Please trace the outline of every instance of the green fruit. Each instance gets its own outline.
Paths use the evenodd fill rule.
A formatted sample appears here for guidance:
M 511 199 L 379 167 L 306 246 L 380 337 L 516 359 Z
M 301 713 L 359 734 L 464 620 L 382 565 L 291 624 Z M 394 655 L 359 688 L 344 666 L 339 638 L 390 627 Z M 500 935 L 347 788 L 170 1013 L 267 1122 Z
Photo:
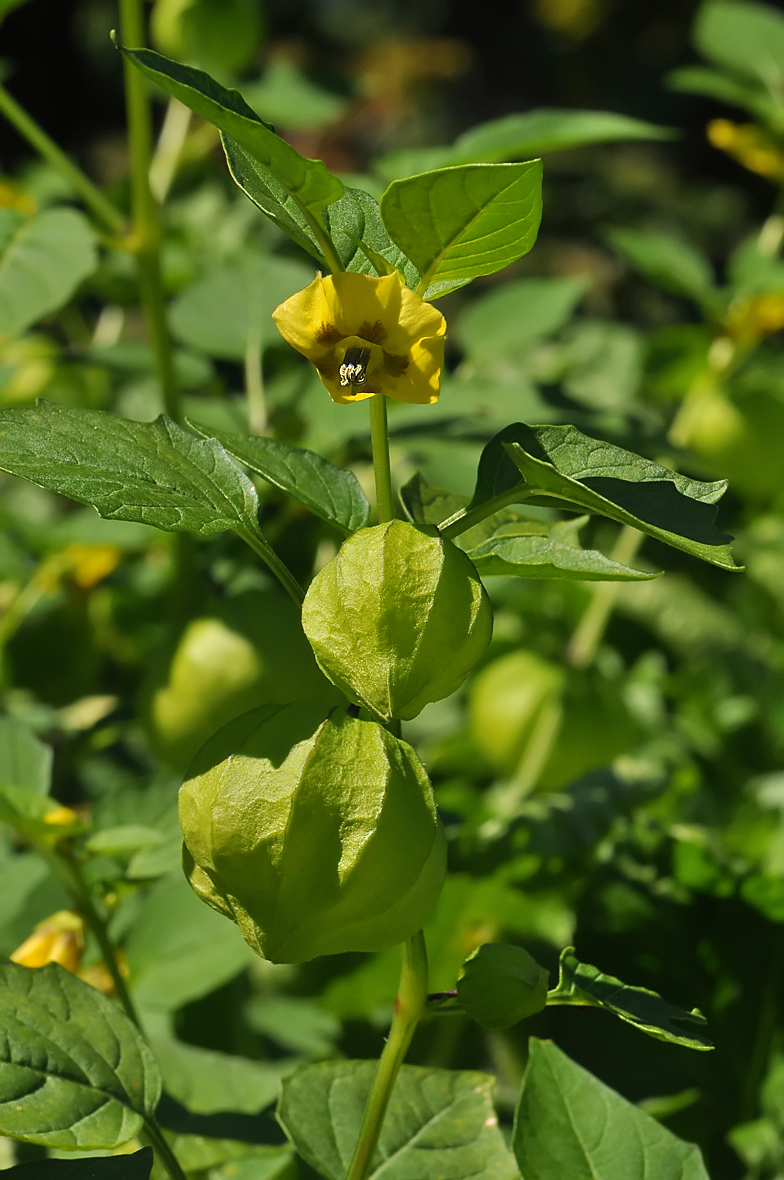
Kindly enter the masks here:
M 309 704 L 266 705 L 228 723 L 198 754 L 179 793 L 179 813 L 184 838 L 183 863 L 192 888 L 212 907 L 236 921 L 243 937 L 261 957 L 277 962 L 301 962 L 322 955 L 353 951 L 376 951 L 410 938 L 431 915 L 445 878 L 445 843 L 427 776 L 413 749 L 380 726 L 334 709 L 326 719 L 324 709 Z
M 427 703 L 444 698 L 456 690 L 487 648 L 492 632 L 492 608 L 474 566 L 463 552 L 433 531 L 400 521 L 395 521 L 360 530 L 345 541 L 336 557 L 314 578 L 303 604 L 302 624 L 320 665 L 332 682 L 378 717 L 412 719 Z
M 295 604 L 277 591 L 251 591 L 226 601 L 212 615 L 193 620 L 185 629 L 172 658 L 144 708 L 153 744 L 161 757 L 171 766 L 184 770 L 205 740 L 231 719 L 261 704 L 299 700 L 328 706 L 340 702 L 341 696 L 320 672 L 304 636 Z
M 503 774 L 513 774 L 519 763 L 535 725 L 544 707 L 553 703 L 559 698 L 564 682 L 564 670 L 528 651 L 518 650 L 496 660 L 481 671 L 472 683 L 469 699 L 469 716 L 472 735 L 494 769 Z
M 163 53 L 181 60 L 194 61 L 201 67 L 215 73 L 239 73 L 253 62 L 262 36 L 261 6 L 257 0 L 157 0 L 151 19 L 151 28 L 154 44 Z
M 542 967 L 522 948 L 506 944 L 486 943 L 476 949 L 465 962 L 458 977 L 457 988 L 459 1001 L 468 1015 L 483 1026 L 492 1029 L 506 1028 L 540 1011 L 546 1006 L 549 976 L 547 971 Z

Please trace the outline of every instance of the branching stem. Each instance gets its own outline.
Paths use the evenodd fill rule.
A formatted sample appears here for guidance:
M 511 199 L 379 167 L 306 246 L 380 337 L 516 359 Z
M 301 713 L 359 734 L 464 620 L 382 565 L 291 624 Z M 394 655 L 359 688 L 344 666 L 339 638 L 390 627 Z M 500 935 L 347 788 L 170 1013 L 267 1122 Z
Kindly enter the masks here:
M 369 1174 L 393 1087 L 417 1024 L 426 1007 L 428 979 L 427 956 L 423 933 L 420 931 L 404 945 L 404 959 L 390 1032 L 379 1061 L 377 1070 L 369 1096 L 353 1158 L 345 1180 L 366 1180 Z

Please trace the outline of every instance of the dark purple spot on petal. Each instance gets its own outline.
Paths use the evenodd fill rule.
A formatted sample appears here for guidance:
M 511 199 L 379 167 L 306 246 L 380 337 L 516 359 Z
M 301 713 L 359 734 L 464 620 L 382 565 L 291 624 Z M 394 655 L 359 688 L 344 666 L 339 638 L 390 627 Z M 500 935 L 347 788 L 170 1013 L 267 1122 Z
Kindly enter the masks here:
M 323 321 L 316 333 L 316 339 L 318 343 L 328 345 L 333 345 L 338 343 L 346 337 L 338 330 L 336 326 Z

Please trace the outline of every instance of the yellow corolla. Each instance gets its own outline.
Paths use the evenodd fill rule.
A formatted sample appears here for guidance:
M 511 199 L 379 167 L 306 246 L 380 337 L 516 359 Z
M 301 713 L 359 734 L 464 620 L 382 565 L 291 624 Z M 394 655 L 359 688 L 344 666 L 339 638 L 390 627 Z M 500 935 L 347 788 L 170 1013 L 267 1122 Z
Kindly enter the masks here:
M 284 339 L 312 362 L 333 400 L 344 405 L 381 393 L 400 402 L 428 404 L 437 401 L 443 360 L 446 323 L 441 313 L 403 285 L 398 273 L 378 278 L 354 273 L 340 272 L 333 275 L 317 275 L 312 283 L 283 302 L 272 315 Z

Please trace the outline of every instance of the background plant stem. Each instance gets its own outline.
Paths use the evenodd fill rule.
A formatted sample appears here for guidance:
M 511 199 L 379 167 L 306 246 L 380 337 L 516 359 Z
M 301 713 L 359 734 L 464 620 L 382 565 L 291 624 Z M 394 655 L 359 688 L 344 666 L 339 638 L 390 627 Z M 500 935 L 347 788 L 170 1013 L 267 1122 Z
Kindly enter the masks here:
M 392 488 L 388 438 L 387 409 L 384 394 L 377 394 L 369 399 L 370 407 L 371 438 L 376 492 L 378 519 L 380 524 L 392 520 L 395 516 Z
M 77 166 L 16 101 L 4 87 L 0 84 L 0 110 L 27 141 L 45 159 L 71 184 L 97 219 L 113 234 L 123 234 L 127 228 L 124 216 L 104 195 L 82 170 Z
M 380 1057 L 377 1070 L 369 1096 L 355 1152 L 345 1180 L 365 1180 L 369 1174 L 393 1087 L 417 1024 L 425 1008 L 427 1000 L 428 979 L 427 956 L 423 933 L 419 931 L 403 948 L 403 964 L 392 1023 L 387 1041 Z
M 145 1136 L 160 1158 L 172 1180 L 186 1180 L 186 1176 L 157 1123 L 153 1121 L 145 1122 Z
M 157 376 L 162 390 L 166 413 L 176 421 L 182 421 L 181 403 L 176 379 L 170 334 L 168 328 L 160 266 L 161 227 L 158 207 L 150 187 L 149 174 L 152 156 L 152 127 L 150 105 L 144 77 L 128 60 L 123 59 L 130 159 L 133 220 L 140 294 Z M 120 0 L 120 24 L 123 43 L 136 48 L 145 44 L 142 0 Z

